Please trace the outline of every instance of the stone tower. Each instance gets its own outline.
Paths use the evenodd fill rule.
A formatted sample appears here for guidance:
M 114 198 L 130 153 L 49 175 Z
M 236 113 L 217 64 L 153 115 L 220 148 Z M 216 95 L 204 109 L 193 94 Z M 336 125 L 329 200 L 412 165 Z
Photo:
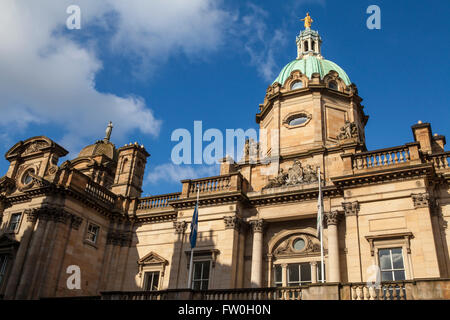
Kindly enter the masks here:
M 147 159 L 150 155 L 145 149 L 143 145 L 139 145 L 136 141 L 134 144 L 131 143 L 118 149 L 118 162 L 113 186 L 110 190 L 116 194 L 131 197 L 139 197 L 142 192 L 142 186 Z

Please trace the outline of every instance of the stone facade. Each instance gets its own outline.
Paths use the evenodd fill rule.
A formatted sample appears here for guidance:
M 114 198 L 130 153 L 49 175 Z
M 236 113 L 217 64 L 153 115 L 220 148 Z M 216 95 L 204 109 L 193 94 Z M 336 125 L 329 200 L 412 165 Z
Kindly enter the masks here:
M 144 147 L 134 143 L 117 149 L 110 141 L 111 126 L 105 138 L 83 149 L 77 158 L 58 165 L 58 159 L 68 152 L 47 137 L 35 137 L 17 143 L 5 154 L 11 165 L 0 181 L 0 295 L 7 299 L 36 299 L 41 297 L 96 296 L 101 292 L 182 289 L 187 287 L 190 253 L 189 230 L 199 188 L 199 217 L 197 247 L 194 252 L 194 266 L 203 268 L 202 275 L 193 278 L 205 289 L 224 289 L 310 286 L 308 292 L 313 296 L 321 281 L 321 249 L 316 222 L 319 187 L 317 168 L 322 172 L 324 217 L 323 244 L 325 284 L 333 297 L 338 295 L 332 284 L 342 284 L 348 295 L 364 294 L 355 283 L 373 281 L 374 270 L 380 267 L 384 278 L 396 281 L 427 279 L 438 281 L 450 277 L 448 222 L 450 218 L 450 184 L 449 151 L 444 151 L 445 137 L 432 134 L 430 123 L 412 125 L 413 141 L 400 146 L 372 151 L 366 150 L 364 129 L 368 119 L 354 83 L 349 85 L 333 70 L 322 77 L 315 72 L 309 77 L 295 69 L 283 84 L 275 83 L 269 87 L 256 119 L 262 131 L 268 130 L 267 138 L 259 142 L 255 161 L 250 161 L 250 151 L 239 163 L 224 158 L 219 176 L 181 181 L 181 192 L 141 198 L 141 188 L 148 154 Z M 69 289 L 70 266 L 78 266 L 81 273 L 80 289 Z M 320 41 L 316 41 L 312 55 L 321 60 Z M 291 85 L 301 79 L 302 88 L 292 89 Z M 396 264 L 387 269 L 385 261 Z

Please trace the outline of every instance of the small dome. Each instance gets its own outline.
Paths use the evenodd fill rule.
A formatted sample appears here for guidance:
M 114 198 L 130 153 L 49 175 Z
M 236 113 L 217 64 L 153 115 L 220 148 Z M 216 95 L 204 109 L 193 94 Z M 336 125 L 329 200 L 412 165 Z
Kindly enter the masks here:
M 307 56 L 302 59 L 297 59 L 291 62 L 284 67 L 278 76 L 273 83 L 278 83 L 283 86 L 288 77 L 290 76 L 293 71 L 298 70 L 300 71 L 310 79 L 313 73 L 318 73 L 322 79 L 331 71 L 336 71 L 347 86 L 351 84 L 350 79 L 343 69 L 333 62 L 325 59 L 314 56 Z
M 111 159 L 116 160 L 117 158 L 117 151 L 114 144 L 108 141 L 102 140 L 98 140 L 95 144 L 89 145 L 83 148 L 80 152 L 78 156 L 79 157 L 93 157 L 101 155 L 103 155 Z

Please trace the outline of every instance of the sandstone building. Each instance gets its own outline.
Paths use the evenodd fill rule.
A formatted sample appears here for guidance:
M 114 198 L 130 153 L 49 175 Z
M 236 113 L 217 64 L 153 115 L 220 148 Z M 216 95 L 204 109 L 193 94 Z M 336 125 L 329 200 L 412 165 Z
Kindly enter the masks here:
M 249 140 L 242 161 L 222 160 L 219 176 L 181 181 L 180 192 L 150 197 L 141 197 L 144 172 L 149 153 L 136 143 L 117 148 L 111 141 L 111 125 L 107 130 L 106 138 L 84 148 L 75 159 L 58 164 L 58 159 L 67 155 L 67 150 L 43 135 L 18 142 L 5 155 L 11 166 L 0 181 L 0 295 L 5 299 L 37 299 L 43 297 L 98 296 L 109 298 L 145 298 L 192 297 L 196 291 L 186 290 L 189 266 L 189 228 L 199 188 L 199 235 L 194 253 L 193 289 L 201 290 L 197 297 L 213 299 L 230 297 L 312 299 L 450 298 L 450 262 L 449 258 L 450 182 L 449 151 L 445 151 L 445 136 L 433 135 L 429 122 L 412 125 L 412 140 L 404 145 L 370 151 L 366 149 L 365 126 L 368 120 L 356 86 L 340 66 L 322 57 L 320 35 L 307 27 L 297 38 L 298 54 L 295 60 L 286 65 L 268 90 L 255 118 L 261 129 L 270 133 L 258 143 Z M 320 244 L 316 230 L 318 191 L 317 166 L 322 171 L 325 219 L 324 237 L 325 279 L 321 279 Z M 81 273 L 80 289 L 69 289 L 67 283 L 71 266 L 78 266 Z M 378 270 L 381 276 L 382 288 L 367 286 Z

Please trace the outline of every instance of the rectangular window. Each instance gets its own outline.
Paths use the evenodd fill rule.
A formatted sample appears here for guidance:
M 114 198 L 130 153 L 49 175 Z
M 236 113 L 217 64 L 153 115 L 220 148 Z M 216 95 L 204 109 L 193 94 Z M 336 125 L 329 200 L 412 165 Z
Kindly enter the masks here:
M 379 261 L 381 273 L 381 281 L 399 281 L 406 280 L 404 263 L 403 259 L 402 248 L 390 248 L 388 249 L 381 249 L 378 251 L 379 257 Z
M 6 275 L 7 264 L 8 262 L 8 257 L 5 255 L 0 255 L 0 286 L 1 286 Z
M 198 261 L 194 263 L 193 267 L 192 288 L 195 290 L 207 290 L 208 288 L 209 283 L 210 261 Z
M 159 290 L 159 282 L 160 272 L 156 271 L 157 272 L 145 272 L 144 277 L 144 290 L 147 291 L 155 291 Z
M 13 232 L 17 231 L 17 230 L 19 226 L 21 215 L 21 213 L 17 213 L 12 215 L 11 216 L 8 228 L 9 231 Z
M 274 283 L 276 287 L 281 287 L 283 286 L 282 279 L 282 266 L 280 265 L 275 265 L 274 270 Z
M 97 240 L 100 227 L 91 223 L 88 224 L 86 239 L 87 240 L 93 243 L 96 243 Z
M 321 269 L 322 265 L 320 261 L 318 262 L 317 263 L 317 280 L 318 282 L 322 282 L 322 276 Z M 326 266 L 324 263 L 324 283 L 326 280 Z
M 296 286 L 311 283 L 311 268 L 310 263 L 302 263 L 298 264 L 292 264 L 288 265 L 288 286 Z

